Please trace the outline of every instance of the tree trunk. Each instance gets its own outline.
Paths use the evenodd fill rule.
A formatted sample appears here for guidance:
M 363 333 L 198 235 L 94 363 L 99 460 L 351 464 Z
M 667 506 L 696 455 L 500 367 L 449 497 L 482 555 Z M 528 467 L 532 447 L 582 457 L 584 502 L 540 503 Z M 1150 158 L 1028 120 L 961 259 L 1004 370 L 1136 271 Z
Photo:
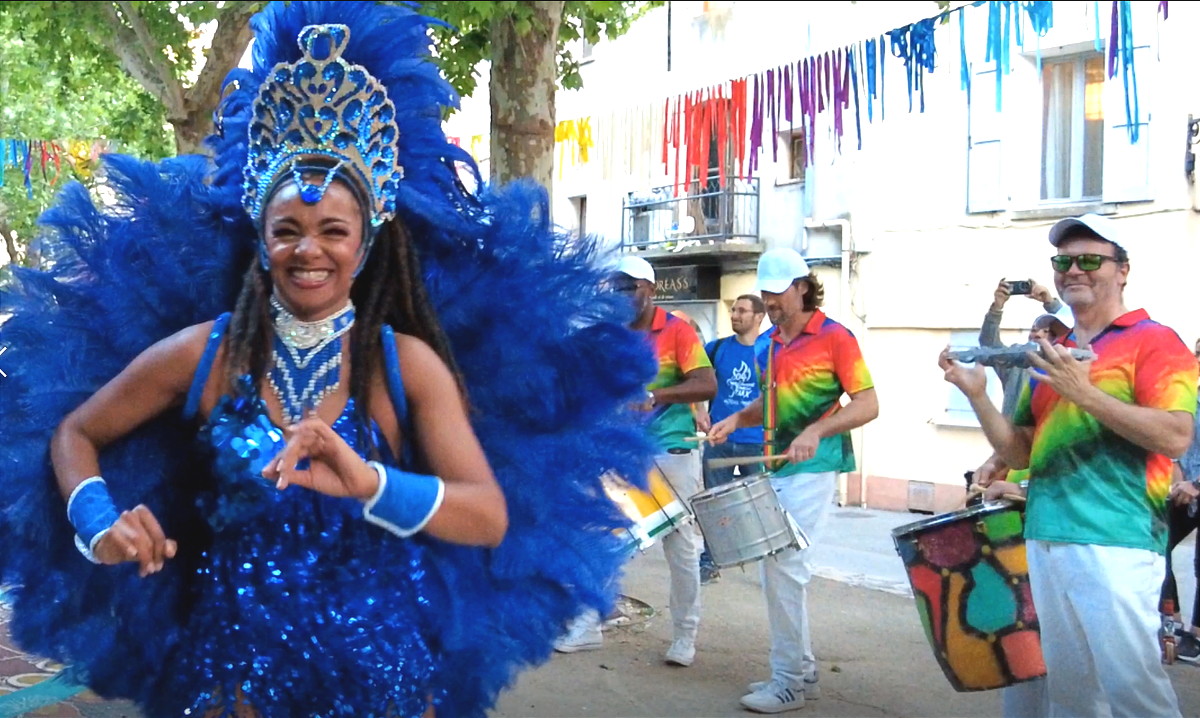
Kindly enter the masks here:
M 527 175 L 543 185 L 549 194 L 552 190 L 558 36 L 564 8 L 563 0 L 542 1 L 522 0 L 532 11 L 532 29 L 521 37 L 510 19 L 492 24 L 491 35 L 490 107 L 491 111 L 490 174 L 494 182 L 504 182 Z
M 212 114 L 216 106 L 215 101 L 209 110 L 190 110 L 186 119 L 178 121 L 172 121 L 175 137 L 177 155 L 196 154 L 204 154 L 205 150 L 202 145 L 203 141 L 213 130 Z

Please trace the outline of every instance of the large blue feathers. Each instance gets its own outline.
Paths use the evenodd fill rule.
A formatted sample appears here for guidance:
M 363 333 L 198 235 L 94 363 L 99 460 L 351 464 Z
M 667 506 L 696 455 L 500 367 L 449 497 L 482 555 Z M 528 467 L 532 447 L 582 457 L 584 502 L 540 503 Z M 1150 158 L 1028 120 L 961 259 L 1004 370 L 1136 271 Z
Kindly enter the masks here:
M 158 705 L 169 682 L 159 672 L 174 648 L 187 609 L 186 584 L 200 547 L 181 542 L 181 555 L 160 574 L 139 580 L 135 566 L 94 567 L 77 554 L 49 461 L 48 443 L 59 421 L 152 344 L 182 329 L 231 310 L 257 239 L 240 203 L 250 104 L 259 84 L 274 63 L 299 57 L 295 37 L 304 25 L 333 21 L 351 27 L 347 60 L 365 66 L 386 86 L 397 107 L 405 177 L 398 205 L 420 249 L 427 285 L 467 383 L 475 428 L 509 502 L 510 531 L 500 548 L 488 551 L 423 539 L 429 552 L 437 620 L 431 640 L 442 655 L 438 716 L 482 716 L 521 668 L 546 660 L 565 622 L 585 608 L 610 606 L 625 551 L 612 533 L 627 521 L 604 496 L 600 477 L 610 471 L 641 483 L 654 450 L 646 433 L 624 410 L 655 374 L 652 351 L 642 338 L 624 327 L 625 306 L 599 289 L 603 274 L 593 242 L 569 243 L 549 226 L 545 192 L 528 182 L 469 195 L 458 182 L 459 166 L 477 174 L 470 156 L 444 139 L 440 109 L 458 100 L 429 61 L 428 20 L 403 7 L 364 2 L 274 2 L 255 18 L 254 69 L 231 72 L 217 134 L 208 142 L 215 158 L 185 157 L 154 164 L 114 155 L 105 158 L 110 195 L 103 202 L 72 184 L 42 219 L 51 266 L 17 272 L 14 285 L 0 295 L 0 311 L 13 315 L 0 328 L 5 378 L 0 391 L 0 581 L 17 585 L 13 635 L 27 650 L 79 666 L 99 693 Z M 119 507 L 145 503 L 179 536 L 204 536 L 191 499 L 210 480 L 193 447 L 195 428 L 170 411 L 103 451 L 102 470 Z

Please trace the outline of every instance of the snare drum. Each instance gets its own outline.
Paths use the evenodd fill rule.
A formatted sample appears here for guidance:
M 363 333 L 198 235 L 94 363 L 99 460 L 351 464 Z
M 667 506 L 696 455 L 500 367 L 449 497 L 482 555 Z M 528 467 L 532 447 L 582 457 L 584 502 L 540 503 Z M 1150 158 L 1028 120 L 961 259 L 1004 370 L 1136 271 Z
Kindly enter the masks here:
M 810 545 L 808 538 L 780 505 L 768 474 L 757 474 L 747 479 L 715 487 L 697 494 L 689 500 L 708 548 L 717 567 L 738 566 L 774 555 L 790 548 L 803 549 Z
M 634 548 L 645 551 L 657 541 L 693 519 L 687 507 L 656 467 L 650 472 L 648 482 L 649 493 L 639 490 L 623 480 L 612 475 L 605 475 L 604 480 L 606 493 L 633 523 L 629 530 L 629 539 Z
M 1040 647 L 1040 634 L 1029 583 L 1021 512 L 1008 502 L 984 504 L 902 526 L 893 531 L 894 544 L 906 567 L 922 624 L 939 665 L 954 688 L 960 692 L 996 689 L 1043 676 L 1047 673 Z

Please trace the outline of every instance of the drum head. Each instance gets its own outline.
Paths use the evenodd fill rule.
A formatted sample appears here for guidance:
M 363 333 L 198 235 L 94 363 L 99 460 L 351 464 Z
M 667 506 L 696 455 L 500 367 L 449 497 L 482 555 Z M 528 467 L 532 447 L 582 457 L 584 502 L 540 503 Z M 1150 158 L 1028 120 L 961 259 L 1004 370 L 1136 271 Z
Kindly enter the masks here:
M 942 514 L 895 528 L 892 532 L 893 539 L 898 539 L 908 537 L 967 518 L 974 518 L 1010 510 L 1017 510 L 1013 502 L 1005 500 L 994 502 L 985 502 L 979 505 L 956 511 Z

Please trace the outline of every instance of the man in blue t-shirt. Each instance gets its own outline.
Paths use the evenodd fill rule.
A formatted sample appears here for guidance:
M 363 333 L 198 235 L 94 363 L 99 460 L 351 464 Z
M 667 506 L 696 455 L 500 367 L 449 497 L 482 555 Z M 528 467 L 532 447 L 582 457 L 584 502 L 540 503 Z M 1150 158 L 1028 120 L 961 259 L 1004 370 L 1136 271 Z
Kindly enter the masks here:
M 755 364 L 755 346 L 765 314 L 764 304 L 758 296 L 748 294 L 739 297 L 730 309 L 731 322 L 734 334 L 708 343 L 705 348 L 716 373 L 718 390 L 708 412 L 698 406 L 696 421 L 698 430 L 706 432 L 716 423 L 739 411 L 759 396 L 758 377 Z M 763 453 L 763 433 L 761 427 L 735 430 L 726 443 L 706 448 L 705 459 L 733 457 L 761 457 Z M 704 487 L 708 489 L 734 481 L 734 467 L 710 468 L 704 468 Z M 720 577 L 706 546 L 700 560 L 701 579 L 704 584 L 712 583 Z M 761 464 L 753 460 L 737 467 L 742 477 L 761 471 Z

